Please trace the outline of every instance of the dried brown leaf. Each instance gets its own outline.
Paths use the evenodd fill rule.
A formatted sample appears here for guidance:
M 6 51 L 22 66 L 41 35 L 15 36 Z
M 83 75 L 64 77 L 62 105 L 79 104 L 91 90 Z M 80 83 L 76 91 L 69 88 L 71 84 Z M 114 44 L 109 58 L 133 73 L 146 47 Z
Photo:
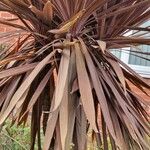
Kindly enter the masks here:
M 91 126 L 96 133 L 97 131 L 96 123 L 95 112 L 94 101 L 92 93 L 92 90 L 90 82 L 89 76 L 86 69 L 85 62 L 83 55 L 80 49 L 82 48 L 80 47 L 79 43 L 76 43 L 75 45 L 76 61 L 77 71 L 79 87 L 80 92 L 81 96 L 81 99 L 85 113 L 91 125 Z

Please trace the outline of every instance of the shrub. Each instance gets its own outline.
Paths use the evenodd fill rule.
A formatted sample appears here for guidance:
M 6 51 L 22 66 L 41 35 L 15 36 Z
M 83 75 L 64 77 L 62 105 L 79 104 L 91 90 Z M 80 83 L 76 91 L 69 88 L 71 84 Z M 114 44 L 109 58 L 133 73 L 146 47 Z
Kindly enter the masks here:
M 149 145 L 145 138 L 150 135 L 150 129 L 148 125 L 148 115 L 142 106 L 146 105 L 142 99 L 138 97 L 130 87 L 130 82 L 146 94 L 145 88 L 149 89 L 150 85 L 141 77 L 120 60 L 110 53 L 110 49 L 120 48 L 142 44 L 150 44 L 150 39 L 143 36 L 138 37 L 134 34 L 129 35 L 125 34 L 133 30 L 145 32 L 150 32 L 148 27 L 143 28 L 138 26 L 149 18 L 150 11 L 149 6 L 149 0 L 58 0 L 0 0 L 0 10 L 10 12 L 17 17 L 9 20 L 0 20 L 0 23 L 18 28 L 19 37 L 17 42 L 13 46 L 6 50 L 0 61 L 0 89 L 2 98 L 0 101 L 0 124 L 1 126 L 12 112 L 14 116 L 12 121 L 20 125 L 26 122 L 31 111 L 31 150 L 34 149 L 35 142 L 37 137 L 38 150 L 42 150 L 41 139 L 41 128 L 45 134 L 43 149 L 46 150 L 51 149 L 68 150 L 72 144 L 72 149 L 83 150 L 87 149 L 88 144 L 87 137 L 89 130 L 93 130 L 91 138 L 96 140 L 97 147 L 108 150 L 109 143 L 113 150 L 148 149 Z M 14 21 L 21 20 L 22 25 L 15 22 Z M 8 38 L 15 38 L 13 34 Z

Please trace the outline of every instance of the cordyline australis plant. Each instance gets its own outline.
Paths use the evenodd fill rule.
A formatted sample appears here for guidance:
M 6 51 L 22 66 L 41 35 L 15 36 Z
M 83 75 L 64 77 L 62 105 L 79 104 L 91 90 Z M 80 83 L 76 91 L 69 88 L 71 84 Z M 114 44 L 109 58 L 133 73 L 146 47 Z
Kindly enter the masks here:
M 13 111 L 13 123 L 21 124 L 26 122 L 30 112 L 32 112 L 31 119 L 31 149 L 34 149 L 35 140 L 38 139 L 38 145 L 39 149 L 69 150 L 72 144 L 72 149 L 85 150 L 88 148 L 88 136 L 91 136 L 92 140 L 97 143 L 97 148 L 108 150 L 108 143 L 112 150 L 120 149 L 121 150 L 145 150 L 150 148 L 147 141 L 150 134 L 150 128 L 148 124 L 148 116 L 143 107 L 146 103 L 137 95 L 131 90 L 129 85 L 132 84 L 145 93 L 145 89 L 149 89 L 150 85 L 142 78 L 125 64 L 110 53 L 110 49 L 115 48 L 121 48 L 133 46 L 135 49 L 138 44 L 150 44 L 150 39 L 144 38 L 143 33 L 148 33 L 150 30 L 148 27 L 143 28 L 138 26 L 150 17 L 150 0 L 50 0 L 1 0 L 0 5 L 0 10 L 9 12 L 15 15 L 14 19 L 4 20 L 0 19 L 0 23 L 17 28 L 19 30 L 1 34 L 1 39 L 6 40 L 15 38 L 18 33 L 20 35 L 16 43 L 7 48 L 0 53 L 1 58 L 0 65 L 0 90 L 1 94 L 0 105 L 0 124 L 2 125 Z M 45 136 L 43 148 L 41 145 L 40 131 L 42 127 Z M 19 19 L 22 24 L 14 23 Z M 128 35 L 127 33 L 135 30 L 136 31 Z

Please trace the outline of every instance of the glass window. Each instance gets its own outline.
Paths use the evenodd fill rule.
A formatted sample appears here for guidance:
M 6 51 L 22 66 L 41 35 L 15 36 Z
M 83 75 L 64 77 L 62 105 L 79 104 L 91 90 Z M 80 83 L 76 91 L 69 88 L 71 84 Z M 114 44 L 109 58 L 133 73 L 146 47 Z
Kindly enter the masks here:
M 139 53 L 142 52 L 150 53 L 150 46 L 146 45 L 141 45 L 136 47 L 131 47 L 120 49 L 122 50 L 116 49 L 112 49 L 111 52 L 125 63 L 129 65 L 131 68 L 142 76 L 148 78 L 150 78 L 150 56 L 149 54 Z M 150 33 L 145 31 L 142 31 L 137 33 L 137 31 L 131 31 L 132 36 L 137 36 L 139 37 L 144 36 L 146 38 L 150 38 Z M 148 21 L 146 22 L 139 27 L 150 27 L 150 21 Z M 144 59 L 145 58 L 147 59 Z

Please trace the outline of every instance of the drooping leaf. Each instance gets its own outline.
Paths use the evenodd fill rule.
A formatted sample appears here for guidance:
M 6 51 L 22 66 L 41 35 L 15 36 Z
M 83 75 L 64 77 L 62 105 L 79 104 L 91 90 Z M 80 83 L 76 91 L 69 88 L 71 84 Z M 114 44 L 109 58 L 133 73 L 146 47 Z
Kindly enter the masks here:
M 68 71 L 70 59 L 70 49 L 68 48 L 64 48 L 63 51 L 62 55 L 63 55 L 61 59 L 60 65 L 58 73 L 58 77 L 56 85 L 55 97 L 55 101 L 53 110 L 57 109 L 60 104 L 63 97 L 65 86 L 68 76 Z
M 94 101 L 93 99 L 92 90 L 89 78 L 85 65 L 85 61 L 82 53 L 80 49 L 80 45 L 78 43 L 76 44 L 75 44 L 76 60 L 77 71 L 79 86 L 81 96 L 81 100 L 83 105 L 84 110 L 90 123 L 92 127 L 95 131 L 96 133 L 97 131 L 96 123 L 95 112 Z M 86 82 L 86 86 L 85 84 Z
M 69 114 L 68 109 L 69 107 L 68 102 L 69 104 L 68 89 L 68 84 L 66 84 L 62 100 L 60 106 L 59 123 L 60 121 L 60 136 L 61 140 L 62 150 L 65 150 L 66 148 L 66 142 L 68 141 L 66 141 L 68 129 Z
M 148 0 L 85 0 L 0 0 L 0 11 L 7 12 L 15 16 L 6 19 L 1 16 L 0 23 L 14 29 L 0 34 L 1 43 L 0 62 L 0 122 L 1 126 L 11 114 L 12 126 L 15 122 L 19 125 L 27 123 L 31 119 L 31 150 L 35 149 L 35 144 L 37 140 L 38 150 L 42 149 L 47 150 L 51 149 L 60 150 L 62 149 L 67 150 L 71 149 L 84 150 L 89 148 L 89 145 L 96 145 L 100 149 L 108 149 L 109 145 L 114 150 L 126 150 L 130 149 L 136 150 L 149 149 L 149 142 L 146 140 L 150 137 L 149 115 L 145 108 L 149 107 L 150 103 L 143 100 L 132 88 L 133 85 L 148 97 L 150 86 L 147 81 L 111 53 L 110 49 L 118 49 L 120 52 L 127 47 L 133 47 L 134 56 L 148 61 L 149 52 L 142 52 L 137 46 L 141 44 L 150 45 L 149 32 L 149 25 L 141 25 L 150 18 L 150 4 Z M 42 147 L 41 128 L 44 132 L 44 144 Z M 144 57 L 138 55 L 145 55 Z
M 0 118 L 0 124 L 4 123 L 3 122 L 8 116 L 16 104 L 23 95 L 25 91 L 29 88 L 30 84 L 34 79 L 36 76 L 43 68 L 50 59 L 55 53 L 55 51 L 54 51 L 51 53 L 44 59 L 38 64 L 28 77 L 22 84 L 19 88 L 15 93 L 13 96 L 11 101 L 9 105 L 5 111 Z
M 80 40 L 82 47 L 83 52 L 85 56 L 86 60 L 90 73 L 93 84 L 93 86 L 96 92 L 97 98 L 98 96 L 99 103 L 100 103 L 103 115 L 105 116 L 104 119 L 108 126 L 109 131 L 113 137 L 114 139 L 115 137 L 115 132 L 113 128 L 112 119 L 110 115 L 110 114 L 106 98 L 103 91 L 102 86 L 98 77 L 96 69 L 93 62 L 92 61 L 92 60 L 89 53 L 88 52 L 88 51 L 85 44 L 84 43 L 82 39 L 80 39 Z

